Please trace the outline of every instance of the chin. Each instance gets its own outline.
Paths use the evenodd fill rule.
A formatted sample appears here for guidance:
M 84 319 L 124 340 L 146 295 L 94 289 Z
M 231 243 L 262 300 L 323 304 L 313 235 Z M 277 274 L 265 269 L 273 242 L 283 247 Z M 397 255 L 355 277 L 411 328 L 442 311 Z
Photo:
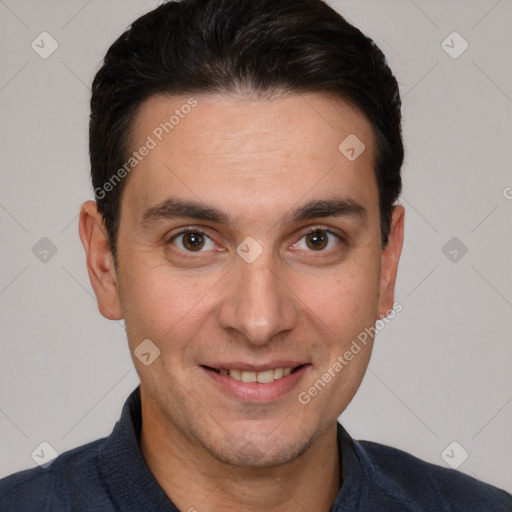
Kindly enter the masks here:
M 267 435 L 258 434 L 251 436 L 244 435 L 238 436 L 230 436 L 229 439 L 218 442 L 211 438 L 204 440 L 200 440 L 203 447 L 212 457 L 223 463 L 240 468 L 264 469 L 282 465 L 292 461 L 301 456 L 313 443 L 314 439 L 306 437 L 301 433 L 299 437 L 292 438 L 293 434 L 290 431 L 290 436 L 283 439 L 272 437 L 271 433 Z

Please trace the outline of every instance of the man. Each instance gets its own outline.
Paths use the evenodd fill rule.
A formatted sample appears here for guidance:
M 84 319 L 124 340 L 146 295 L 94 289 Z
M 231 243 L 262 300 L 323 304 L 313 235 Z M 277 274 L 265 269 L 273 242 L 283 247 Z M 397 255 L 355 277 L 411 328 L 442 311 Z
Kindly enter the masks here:
M 394 288 L 403 237 L 404 208 L 396 203 L 401 190 L 402 143 L 399 87 L 377 46 L 320 0 L 188 0 L 166 3 L 139 19 L 111 46 L 93 84 L 90 127 L 90 153 L 95 202 L 87 201 L 80 212 L 80 236 L 87 255 L 87 267 L 102 315 L 113 320 L 124 318 L 129 346 L 142 384 L 129 398 L 111 436 L 62 454 L 49 466 L 15 474 L 0 482 L 0 511 L 299 511 L 512 510 L 512 495 L 454 471 L 428 464 L 394 448 L 354 440 L 336 420 L 355 395 L 370 360 L 376 321 L 395 313 Z

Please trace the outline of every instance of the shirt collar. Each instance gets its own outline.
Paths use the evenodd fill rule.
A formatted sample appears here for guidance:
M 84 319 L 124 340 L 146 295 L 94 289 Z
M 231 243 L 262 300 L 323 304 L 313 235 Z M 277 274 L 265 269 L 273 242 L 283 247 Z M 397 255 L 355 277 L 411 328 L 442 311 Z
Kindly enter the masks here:
M 112 500 L 120 511 L 127 512 L 160 512 L 164 511 L 179 512 L 157 482 L 146 463 L 139 446 L 139 438 L 142 425 L 140 390 L 140 385 L 130 395 L 124 405 L 120 419 L 116 424 L 112 433 L 107 440 L 101 452 L 99 464 L 101 476 L 110 493 Z
M 149 512 L 179 512 L 160 486 L 146 464 L 139 445 L 139 439 L 142 425 L 140 385 L 130 395 L 124 405 L 120 419 L 116 424 L 100 453 L 99 468 L 104 483 L 109 490 L 112 500 L 119 509 L 128 512 L 138 512 L 142 510 Z M 342 425 L 337 423 L 338 454 L 341 462 L 342 486 L 330 512 L 355 510 L 369 493 L 369 480 L 367 472 L 371 465 L 367 455 L 361 445 L 352 439 Z

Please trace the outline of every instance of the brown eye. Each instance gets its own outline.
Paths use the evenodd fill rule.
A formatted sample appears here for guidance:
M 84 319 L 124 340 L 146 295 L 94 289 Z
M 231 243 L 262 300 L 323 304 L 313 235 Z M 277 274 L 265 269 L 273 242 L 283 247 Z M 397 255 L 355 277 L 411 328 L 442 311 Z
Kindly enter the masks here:
M 295 248 L 310 252 L 319 252 L 326 253 L 340 245 L 343 240 L 340 236 L 330 230 L 321 228 L 314 228 L 304 234 L 301 238 L 294 246 Z
M 328 238 L 324 231 L 314 231 L 307 234 L 305 238 L 306 238 L 306 243 L 309 248 L 315 250 L 323 250 L 327 246 L 328 242 Z
M 209 250 L 215 248 L 215 244 L 205 233 L 198 231 L 187 230 L 177 234 L 171 238 L 170 243 L 182 251 L 187 252 L 205 252 L 204 249 Z
M 193 233 L 187 233 L 183 235 L 182 241 L 183 245 L 187 250 L 194 251 L 200 250 L 204 245 L 204 239 L 203 235 L 197 233 L 191 232 Z

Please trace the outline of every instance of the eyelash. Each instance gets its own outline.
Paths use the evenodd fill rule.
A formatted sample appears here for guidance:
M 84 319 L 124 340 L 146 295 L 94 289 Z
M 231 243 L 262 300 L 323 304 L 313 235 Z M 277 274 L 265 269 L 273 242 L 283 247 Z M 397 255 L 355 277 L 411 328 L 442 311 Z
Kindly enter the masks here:
M 345 243 L 345 239 L 341 235 L 336 233 L 324 226 L 318 225 L 320 226 L 315 226 L 302 233 L 299 239 L 299 241 L 308 235 L 320 231 L 332 235 L 341 243 Z M 165 242 L 166 245 L 171 244 L 176 239 L 180 236 L 188 234 L 197 234 L 205 237 L 213 241 L 205 232 L 200 230 L 196 228 L 186 228 L 174 234 L 169 238 Z M 208 252 L 206 251 L 198 251 L 196 252 L 177 249 L 180 253 L 193 254 L 201 254 L 201 252 Z M 313 253 L 317 252 L 321 254 L 326 253 L 330 253 L 333 249 L 327 250 L 314 251 L 312 250 L 306 251 Z M 194 256 L 186 256 L 189 257 L 196 257 Z

